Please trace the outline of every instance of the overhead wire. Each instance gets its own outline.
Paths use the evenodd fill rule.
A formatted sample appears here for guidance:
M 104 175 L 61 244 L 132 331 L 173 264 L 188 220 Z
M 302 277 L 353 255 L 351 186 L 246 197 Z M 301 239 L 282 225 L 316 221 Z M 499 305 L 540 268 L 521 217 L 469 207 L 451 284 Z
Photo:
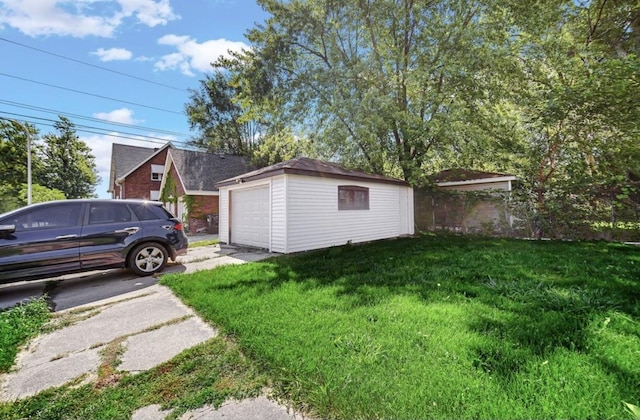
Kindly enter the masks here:
M 18 46 L 36 51 L 41 53 L 46 54 L 94 68 L 109 72 L 130 78 L 174 90 L 185 92 L 185 89 L 180 88 L 147 79 L 122 72 L 100 66 L 52 52 L 31 46 L 1 37 L 0 36 L 0 41 L 7 42 Z
M 0 76 L 3 76 L 36 84 L 42 85 L 76 93 L 99 98 L 132 105 L 178 115 L 184 115 L 184 112 L 179 112 L 133 102 L 87 92 L 55 85 L 30 79 L 4 73 L 0 71 Z
M 139 126 L 123 123 L 109 121 L 97 118 L 84 116 L 16 102 L 4 100 L 0 100 L 3 104 L 45 113 L 53 113 L 64 116 L 71 116 L 78 119 L 137 130 L 149 130 L 161 134 L 166 134 L 172 136 L 189 137 L 190 135 L 173 131 Z M 115 74 L 162 87 L 187 93 L 188 90 L 165 84 L 93 64 L 49 51 L 24 44 L 0 36 L 1 41 L 66 60 Z M 160 143 L 164 144 L 168 141 L 178 144 L 193 146 L 187 141 L 172 140 L 141 134 L 124 132 L 115 134 L 104 127 L 97 127 L 79 124 L 74 124 L 74 128 L 79 132 L 153 143 Z M 110 97 L 57 85 L 0 72 L 0 76 L 3 76 L 45 86 L 80 94 L 159 111 L 184 116 L 184 112 L 180 112 Z M 33 124 L 54 127 L 57 121 L 40 117 L 9 112 L 4 111 L 5 114 L 34 119 L 40 122 L 24 121 Z
M 110 132 L 103 128 L 74 124 L 74 130 L 77 132 L 101 135 L 101 136 L 118 138 L 158 144 L 165 144 L 169 142 L 186 146 L 193 147 L 191 143 L 187 141 L 174 139 L 163 138 L 133 133 Z M 21 116 L 18 114 L 4 112 L 0 115 L 0 119 L 11 120 L 34 125 L 49 127 L 54 127 L 57 121 L 49 119 L 30 116 Z M 3 114 L 13 115 L 22 117 L 20 119 L 16 118 L 10 118 L 2 117 Z
M 54 125 L 57 121 L 52 119 L 21 114 L 3 111 L 5 112 L 2 113 L 23 118 L 29 118 L 41 121 L 45 121 Z M 74 123 L 74 128 L 78 129 L 79 128 L 95 130 L 101 130 L 100 134 L 111 135 L 112 130 L 108 128 L 97 127 Z M 145 137 L 143 138 L 158 140 L 167 142 L 167 140 L 160 137 L 153 136 L 149 135 L 143 135 L 135 133 L 127 132 L 120 132 L 117 134 L 123 134 L 127 135 Z
M 182 137 L 189 137 L 189 134 L 173 131 L 125 123 L 114 121 L 109 121 L 104 119 L 93 117 L 89 117 L 64 111 L 61 111 L 48 108 L 40 107 L 12 101 L 0 99 L 0 104 L 41 112 L 64 116 L 67 117 L 72 117 L 83 120 L 96 122 L 107 125 L 111 125 L 141 130 L 148 130 L 156 133 L 172 135 Z

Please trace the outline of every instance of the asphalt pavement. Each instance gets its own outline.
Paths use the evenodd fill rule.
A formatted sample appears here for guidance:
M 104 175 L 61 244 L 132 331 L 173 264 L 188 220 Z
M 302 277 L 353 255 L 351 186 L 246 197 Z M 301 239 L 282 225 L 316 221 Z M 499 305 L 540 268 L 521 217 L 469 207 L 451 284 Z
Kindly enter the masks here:
M 155 277 L 135 278 L 120 270 L 61 277 L 42 282 L 23 284 L 23 294 L 35 296 L 48 290 L 57 296 L 53 301 L 59 314 L 81 314 L 70 325 L 34 339 L 22 349 L 11 372 L 0 376 L 0 401 L 13 401 L 34 395 L 46 389 L 71 382 L 90 383 L 97 378 L 97 370 L 102 360 L 101 352 L 109 343 L 121 342 L 124 349 L 118 370 L 135 373 L 147 370 L 172 358 L 184 350 L 216 336 L 217 330 L 202 320 L 167 288 L 158 284 Z M 306 418 L 263 395 L 257 398 L 226 402 L 218 409 L 208 406 L 186 413 L 180 419 L 260 419 L 285 420 Z M 261 251 L 214 245 L 192 248 L 174 264 L 169 265 L 163 273 L 196 271 L 224 264 L 237 264 L 264 259 L 272 255 Z M 132 420 L 162 420 L 169 414 L 153 404 L 133 413 Z M 85 289 L 95 288 L 109 290 L 112 284 L 119 293 L 95 293 Z M 5 302 L 12 286 L 3 286 L 0 292 Z M 64 293 L 67 287 L 77 293 Z M 74 298 L 66 295 L 79 295 Z

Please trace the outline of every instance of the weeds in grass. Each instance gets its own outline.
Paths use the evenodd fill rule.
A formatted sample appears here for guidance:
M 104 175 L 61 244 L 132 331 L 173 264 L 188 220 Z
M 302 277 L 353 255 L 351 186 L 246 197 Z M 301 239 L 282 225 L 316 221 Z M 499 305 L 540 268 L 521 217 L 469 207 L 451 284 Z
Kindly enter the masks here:
M 45 298 L 40 298 L 0 312 L 0 372 L 6 372 L 12 367 L 20 345 L 26 343 L 28 339 L 36 335 L 45 323 L 49 320 L 50 316 L 49 308 Z
M 219 406 L 227 399 L 257 396 L 267 383 L 265 377 L 259 374 L 254 364 L 243 356 L 233 342 L 217 337 L 185 351 L 171 360 L 148 371 L 134 375 L 121 372 L 118 378 L 111 376 L 117 363 L 120 343 L 113 343 L 105 355 L 103 379 L 99 384 L 104 386 L 87 385 L 62 387 L 45 391 L 33 397 L 11 403 L 0 403 L 0 419 L 96 419 L 129 418 L 136 409 L 153 404 L 160 404 L 165 409 L 172 409 L 169 419 L 176 419 L 188 410 L 208 404 Z

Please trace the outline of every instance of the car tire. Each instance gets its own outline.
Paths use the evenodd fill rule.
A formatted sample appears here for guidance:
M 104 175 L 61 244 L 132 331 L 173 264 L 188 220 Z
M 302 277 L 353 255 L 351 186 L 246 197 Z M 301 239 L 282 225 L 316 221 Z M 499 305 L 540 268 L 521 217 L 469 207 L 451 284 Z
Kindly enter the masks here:
M 157 243 L 146 243 L 136 246 L 130 253 L 128 259 L 128 268 L 135 274 L 139 276 L 150 276 L 164 269 L 168 260 L 168 253 L 165 247 Z

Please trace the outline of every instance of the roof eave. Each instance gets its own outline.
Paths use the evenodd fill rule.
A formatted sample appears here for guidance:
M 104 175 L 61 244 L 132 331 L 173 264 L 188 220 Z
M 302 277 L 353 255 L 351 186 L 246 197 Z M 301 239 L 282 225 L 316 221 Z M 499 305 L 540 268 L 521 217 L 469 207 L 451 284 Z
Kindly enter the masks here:
M 241 175 L 236 177 L 221 181 L 215 184 L 217 188 L 233 185 L 240 183 L 255 181 L 284 174 L 309 176 L 325 178 L 350 180 L 364 182 L 383 183 L 407 186 L 411 186 L 408 182 L 391 178 L 379 178 L 347 174 L 335 174 L 331 173 L 292 168 L 282 168 L 272 171 L 270 171 L 255 175 L 246 177 Z
M 483 178 L 471 180 L 454 181 L 450 181 L 436 182 L 436 185 L 441 187 L 448 186 L 454 186 L 467 185 L 487 183 L 496 183 L 500 182 L 513 181 L 517 180 L 517 177 L 513 176 L 503 176 L 501 177 Z

